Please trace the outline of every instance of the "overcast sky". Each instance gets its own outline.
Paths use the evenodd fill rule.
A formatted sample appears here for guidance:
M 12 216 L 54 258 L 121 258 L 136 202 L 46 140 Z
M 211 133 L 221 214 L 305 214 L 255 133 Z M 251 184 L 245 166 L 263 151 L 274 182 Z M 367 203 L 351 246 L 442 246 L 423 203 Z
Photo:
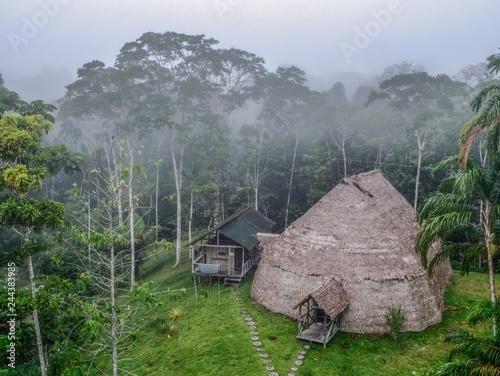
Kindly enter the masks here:
M 0 0 L 0 71 L 8 88 L 17 92 L 26 99 L 52 100 L 64 95 L 64 86 L 76 80 L 76 70 L 84 64 L 95 59 L 111 65 L 123 44 L 139 38 L 143 33 L 172 31 L 189 34 L 202 34 L 217 39 L 224 48 L 234 47 L 254 53 L 264 58 L 268 69 L 274 70 L 281 65 L 297 65 L 313 78 L 312 82 L 316 89 L 326 89 L 343 77 L 353 77 L 348 72 L 359 72 L 367 77 L 380 73 L 386 66 L 404 61 L 424 65 L 431 74 L 444 73 L 452 75 L 464 66 L 481 62 L 500 47 L 499 27 L 500 2 L 494 0 L 277 0 L 17 0 Z

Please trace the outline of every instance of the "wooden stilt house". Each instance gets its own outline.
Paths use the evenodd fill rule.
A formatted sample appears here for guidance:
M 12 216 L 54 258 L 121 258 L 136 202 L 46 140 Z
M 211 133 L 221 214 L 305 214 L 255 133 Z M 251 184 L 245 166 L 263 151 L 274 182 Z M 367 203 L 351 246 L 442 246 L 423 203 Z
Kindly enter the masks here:
M 299 308 L 298 325 L 298 334 L 296 338 L 313 342 L 322 343 L 324 347 L 340 328 L 340 322 L 341 314 L 348 305 L 348 295 L 339 283 L 332 279 L 319 287 L 310 293 L 295 306 L 294 309 Z
M 270 232 L 275 222 L 264 216 L 256 210 L 250 207 L 240 212 L 235 214 L 191 243 L 190 245 L 198 245 L 193 258 L 192 273 L 196 275 L 212 275 L 223 277 L 225 284 L 238 284 L 253 266 L 260 260 L 261 254 L 257 233 L 266 233 Z

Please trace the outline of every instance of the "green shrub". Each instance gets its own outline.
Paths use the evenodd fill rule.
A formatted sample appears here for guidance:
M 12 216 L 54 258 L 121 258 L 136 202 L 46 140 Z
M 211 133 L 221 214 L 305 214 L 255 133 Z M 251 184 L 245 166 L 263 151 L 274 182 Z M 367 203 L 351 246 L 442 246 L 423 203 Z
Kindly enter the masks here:
M 387 308 L 388 313 L 384 315 L 385 318 L 390 329 L 390 335 L 394 337 L 396 343 L 399 331 L 400 332 L 403 326 L 405 318 L 402 312 L 401 307 L 401 303 L 397 307 L 393 305 Z

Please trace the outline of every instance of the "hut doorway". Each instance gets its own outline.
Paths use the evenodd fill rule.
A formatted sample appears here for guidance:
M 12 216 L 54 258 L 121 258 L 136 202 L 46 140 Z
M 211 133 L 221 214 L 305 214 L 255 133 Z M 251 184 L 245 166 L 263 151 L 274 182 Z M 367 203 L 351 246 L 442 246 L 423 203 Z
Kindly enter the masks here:
M 347 295 L 340 284 L 333 279 L 327 282 L 309 294 L 296 305 L 294 309 L 299 308 L 298 327 L 298 334 L 296 338 L 313 342 L 321 343 L 325 346 L 334 336 L 340 327 L 340 323 L 341 313 L 348 307 L 348 299 Z
M 235 249 L 234 262 L 234 270 L 237 271 L 241 272 L 242 271 L 243 263 L 243 254 L 244 250 L 241 248 L 239 249 Z

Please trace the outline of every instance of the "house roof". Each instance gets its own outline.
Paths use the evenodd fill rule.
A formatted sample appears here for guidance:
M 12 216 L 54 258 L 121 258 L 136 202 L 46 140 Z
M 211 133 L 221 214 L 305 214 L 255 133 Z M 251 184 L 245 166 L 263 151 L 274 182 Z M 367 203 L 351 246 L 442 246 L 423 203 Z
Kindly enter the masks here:
M 257 233 L 266 233 L 270 232 L 275 223 L 275 222 L 261 214 L 261 213 L 251 207 L 249 207 L 239 212 L 234 214 L 218 225 L 206 233 L 190 243 L 190 245 L 199 241 L 211 233 L 217 230 L 222 234 L 249 250 L 253 249 L 259 242 L 257 238 Z
M 272 311 L 296 318 L 297 312 L 293 307 L 296 302 L 316 289 L 318 284 L 335 276 L 349 297 L 349 305 L 341 323 L 341 330 L 356 332 L 380 332 L 386 330 L 385 314 L 388 306 L 402 302 L 406 318 L 404 331 L 419 331 L 441 320 L 441 310 L 444 302 L 443 294 L 451 274 L 449 262 L 438 265 L 430 280 L 421 264 L 419 256 L 414 251 L 415 237 L 419 230 L 414 209 L 405 199 L 383 176 L 380 170 L 374 170 L 344 179 L 301 217 L 291 224 L 282 234 L 262 242 L 263 254 L 250 291 L 251 298 Z M 432 257 L 440 247 L 436 243 L 429 251 Z
M 297 304 L 293 308 L 295 309 L 313 297 L 317 303 L 329 316 L 334 317 L 338 315 L 347 308 L 349 301 L 348 295 L 340 284 L 335 279 L 331 279 L 322 284 L 305 297 Z

